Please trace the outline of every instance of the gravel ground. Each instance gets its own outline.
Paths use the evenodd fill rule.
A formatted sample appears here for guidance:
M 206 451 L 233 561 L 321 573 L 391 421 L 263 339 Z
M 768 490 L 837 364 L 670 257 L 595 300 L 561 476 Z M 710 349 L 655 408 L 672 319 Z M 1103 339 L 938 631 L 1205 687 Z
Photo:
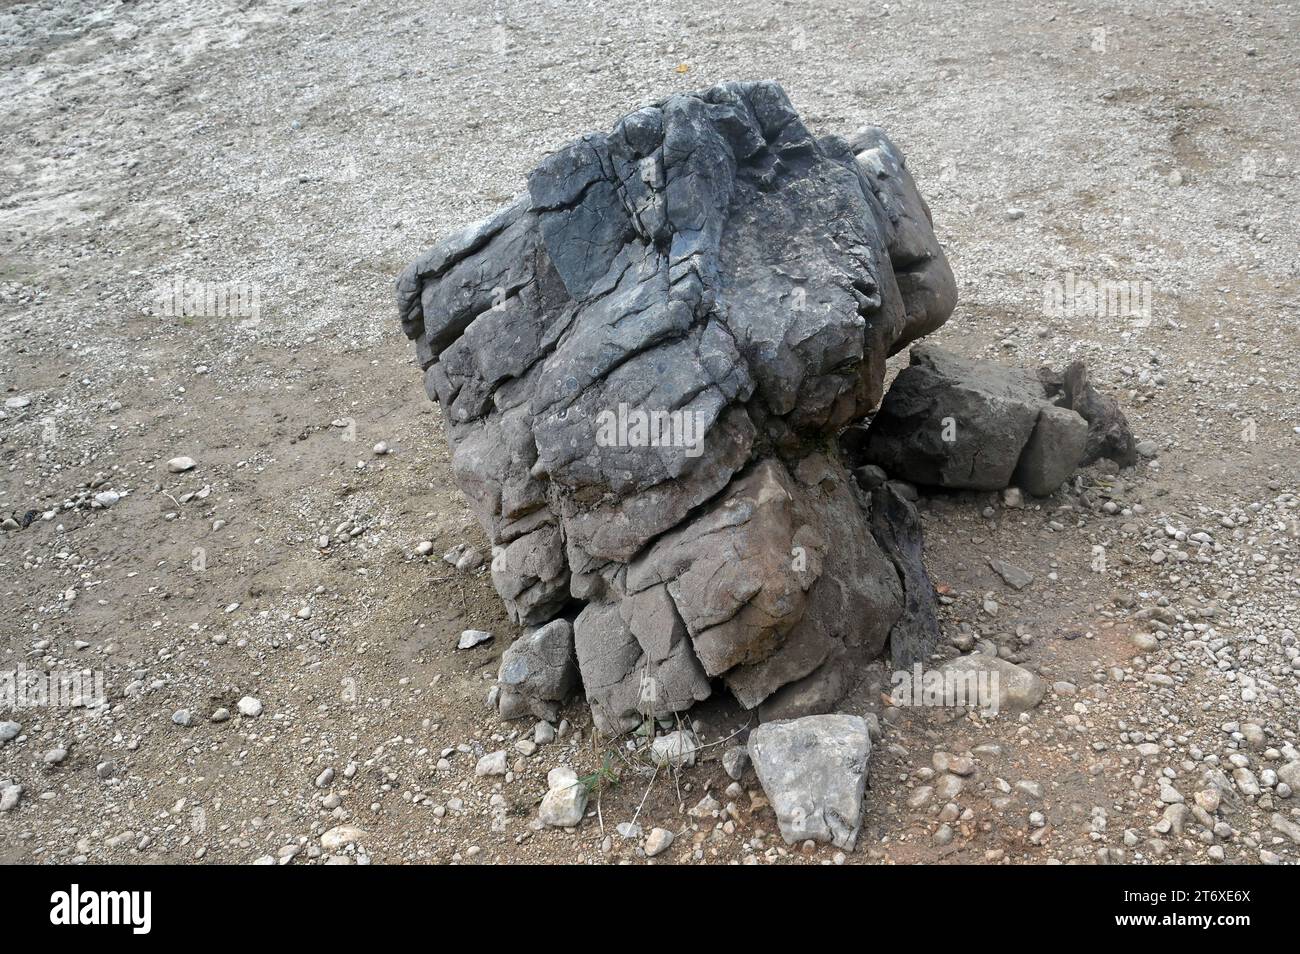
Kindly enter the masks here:
M 1030 4 L 556 3 L 57 2 L 0 4 L 0 184 L 1 586 L 0 671 L 85 675 L 79 704 L 1 709 L 0 862 L 641 862 L 653 827 L 676 835 L 655 863 L 1294 862 L 1300 859 L 1300 410 L 1296 134 L 1297 13 L 1289 2 Z M 1032 366 L 1084 358 L 1097 384 L 1119 396 L 1144 447 L 1136 469 L 1084 471 L 1066 493 L 1025 505 L 985 493 L 922 498 L 928 561 L 954 648 L 978 645 L 1039 671 L 1052 686 L 1042 705 L 1019 717 L 887 706 L 883 671 L 854 691 L 849 708 L 880 718 L 862 834 L 856 851 L 784 845 L 752 771 L 733 784 L 721 761 L 748 723 L 735 707 L 712 701 L 692 714 L 707 746 L 695 768 L 654 773 L 638 747 L 598 737 L 577 703 L 558 730 L 495 721 L 483 704 L 502 651 L 514 636 L 483 568 L 458 570 L 440 558 L 457 545 L 489 549 L 452 481 L 440 427 L 396 324 L 391 282 L 404 263 L 432 242 L 510 199 L 544 152 L 667 92 L 756 77 L 779 79 L 814 129 L 842 133 L 877 122 L 904 148 L 959 280 L 961 304 L 935 340 L 963 353 Z M 536 823 L 548 771 L 562 764 L 589 779 L 597 795 L 575 830 Z M 1080 282 L 1133 290 L 1147 310 L 1044 302 Z M 170 295 L 185 280 L 230 293 L 196 315 Z M 1035 577 L 1023 592 L 1006 586 L 987 558 L 1009 560 Z M 481 756 L 501 751 L 505 775 L 476 775 Z M 471 650 L 453 648 L 465 628 L 495 634 Z M 106 705 L 85 687 L 102 677 Z

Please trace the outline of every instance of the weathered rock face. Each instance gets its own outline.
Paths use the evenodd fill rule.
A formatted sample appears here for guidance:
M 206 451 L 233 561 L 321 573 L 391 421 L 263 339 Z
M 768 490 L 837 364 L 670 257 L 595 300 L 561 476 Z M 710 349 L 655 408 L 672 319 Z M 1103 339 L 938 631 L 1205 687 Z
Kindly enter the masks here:
M 940 638 L 937 603 L 934 589 L 923 562 L 921 523 L 915 506 L 887 483 L 872 492 L 871 529 L 877 540 L 898 571 L 904 589 L 904 608 L 890 634 L 890 658 L 895 670 L 905 670 L 919 662 L 925 662 L 938 645 Z
M 1123 466 L 1136 462 L 1133 438 L 1125 418 L 1114 399 L 1100 394 L 1089 384 L 1083 364 L 1077 361 L 1063 374 L 1044 368 L 1036 372 L 967 359 L 928 343 L 911 349 L 909 366 L 899 373 L 865 434 L 854 435 L 842 442 L 857 451 L 854 462 L 878 465 L 891 476 L 926 485 L 962 489 L 988 490 L 1017 485 L 1039 497 L 1053 493 L 1079 466 L 1107 456 Z
M 842 658 L 878 655 L 903 610 L 904 580 L 872 536 L 865 501 L 833 451 L 835 433 L 874 408 L 881 398 L 885 357 L 943 323 L 955 305 L 955 284 L 903 159 L 881 130 L 866 130 L 851 141 L 812 135 L 774 83 L 736 83 L 668 99 L 625 116 L 609 134 L 586 135 L 547 157 L 528 178 L 528 192 L 502 211 L 428 251 L 404 270 L 397 287 L 403 329 L 415 341 L 429 396 L 443 406 L 456 479 L 494 543 L 492 580 L 516 623 L 532 626 L 569 614 L 583 690 L 603 731 L 622 730 L 706 698 L 719 679 L 749 708 Z
M 559 707 L 571 692 L 577 681 L 573 628 L 567 619 L 558 619 L 521 636 L 503 654 L 498 676 L 498 710 L 504 719 L 517 718 L 530 713 L 539 719 L 555 721 Z

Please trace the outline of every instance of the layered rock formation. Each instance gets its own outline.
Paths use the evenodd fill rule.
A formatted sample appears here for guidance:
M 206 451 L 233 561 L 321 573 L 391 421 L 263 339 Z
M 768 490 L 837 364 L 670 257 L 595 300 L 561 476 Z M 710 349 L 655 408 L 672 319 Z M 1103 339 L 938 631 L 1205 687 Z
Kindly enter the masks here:
M 834 435 L 880 403 L 886 357 L 944 323 L 955 303 L 955 284 L 903 158 L 881 130 L 868 129 L 851 140 L 813 136 L 774 83 L 735 83 L 666 99 L 625 116 L 608 134 L 588 134 L 548 156 L 528 177 L 528 191 L 499 213 L 426 251 L 403 272 L 397 285 L 403 329 L 415 342 L 428 393 L 443 409 L 456 479 L 495 545 L 491 577 L 513 620 L 526 627 L 571 619 L 572 656 L 555 644 L 570 631 L 567 623 L 511 653 L 502 677 L 503 714 L 547 711 L 566 678 L 559 661 L 571 660 L 600 728 L 614 733 L 691 705 L 723 684 L 747 707 L 780 703 L 782 693 L 815 697 L 823 708 L 842 666 L 879 654 L 918 585 L 905 546 L 873 536 L 869 503 L 838 460 Z M 532 671 L 547 688 L 531 689 Z

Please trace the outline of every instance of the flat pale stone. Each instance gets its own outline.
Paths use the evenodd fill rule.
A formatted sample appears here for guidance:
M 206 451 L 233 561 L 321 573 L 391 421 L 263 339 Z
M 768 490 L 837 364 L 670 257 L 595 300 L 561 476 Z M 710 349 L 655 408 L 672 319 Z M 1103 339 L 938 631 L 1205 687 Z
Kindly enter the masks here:
M 781 834 L 788 845 L 811 840 L 852 851 L 858 834 L 871 745 L 867 723 L 859 717 L 840 714 L 827 714 L 762 724 L 750 734 L 749 751 L 756 772 L 776 815 Z

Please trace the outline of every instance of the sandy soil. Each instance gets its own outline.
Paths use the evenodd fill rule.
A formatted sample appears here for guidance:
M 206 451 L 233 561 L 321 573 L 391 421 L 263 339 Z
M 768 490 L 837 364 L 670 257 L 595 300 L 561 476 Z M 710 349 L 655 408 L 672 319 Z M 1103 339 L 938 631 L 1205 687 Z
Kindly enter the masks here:
M 1296 862 L 1300 796 L 1282 797 L 1275 771 L 1299 758 L 1300 450 L 1296 131 L 1297 13 L 1293 3 L 781 3 L 538 3 L 68 2 L 0 3 L 0 388 L 0 520 L 0 669 L 103 674 L 108 705 L 0 709 L 21 731 L 0 747 L 0 783 L 23 791 L 0 819 L 0 862 L 641 862 L 641 840 L 614 833 L 621 821 L 678 833 L 658 862 Z M 462 574 L 439 558 L 455 544 L 488 545 L 451 479 L 438 408 L 428 403 L 395 319 L 391 281 L 426 246 L 512 197 L 545 151 L 667 92 L 766 76 L 780 80 L 813 127 L 834 133 L 877 122 L 904 148 L 960 282 L 961 305 L 935 339 L 962 352 L 1033 366 L 1084 358 L 1155 455 L 1126 473 L 1088 471 L 1068 493 L 1018 509 L 980 493 L 923 498 L 929 570 L 944 597 L 944 629 L 960 643 L 987 638 L 1058 685 L 1024 718 L 887 708 L 869 679 L 848 704 L 883 716 L 858 850 L 786 848 L 751 772 L 731 794 L 718 758 L 747 718 L 721 701 L 692 713 L 710 747 L 695 769 L 652 775 L 624 740 L 599 739 L 575 702 L 568 735 L 526 756 L 513 747 L 533 725 L 499 723 L 483 704 L 501 652 L 514 636 L 484 570 Z M 549 767 L 603 772 L 597 813 L 572 832 L 532 825 Z M 1150 294 L 1150 317 L 1044 308 L 1044 291 L 1069 280 L 1138 283 Z M 175 314 L 165 293 L 179 279 L 257 295 L 239 314 Z M 1211 824 L 1168 820 L 1169 784 L 1191 803 L 1216 765 L 1233 781 Z M 951 803 L 921 799 L 935 752 L 972 753 L 978 766 Z M 1035 574 L 1024 592 L 1009 590 L 987 565 L 996 555 Z M 475 777 L 479 754 L 510 750 L 510 776 Z M 363 830 L 346 849 L 321 848 L 321 834 L 343 824 Z M 466 652 L 452 648 L 463 628 L 491 630 L 494 641 Z M 687 813 L 708 791 L 733 808 L 717 817 Z M 244 695 L 263 702 L 257 718 L 235 710 Z M 180 454 L 197 462 L 180 474 L 165 465 Z

